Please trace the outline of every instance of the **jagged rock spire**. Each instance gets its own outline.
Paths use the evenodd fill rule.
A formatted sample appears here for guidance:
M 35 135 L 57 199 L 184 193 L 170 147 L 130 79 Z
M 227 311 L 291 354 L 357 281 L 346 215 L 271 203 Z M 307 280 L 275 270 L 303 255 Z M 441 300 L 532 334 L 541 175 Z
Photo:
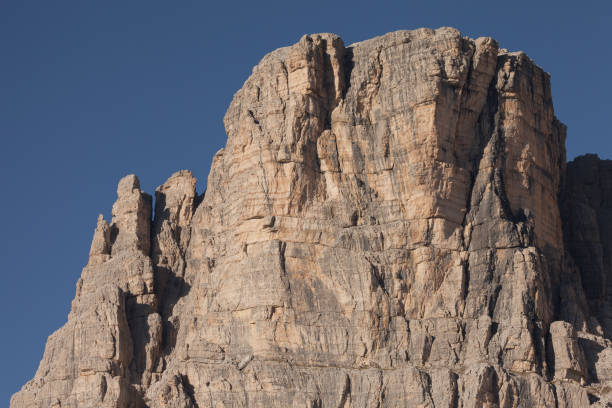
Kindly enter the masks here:
M 150 231 L 152 211 L 152 203 L 151 196 L 141 191 L 138 178 L 134 175 L 128 175 L 121 179 L 118 184 L 117 193 L 117 200 L 113 206 L 112 211 L 113 218 L 111 227 L 113 232 L 111 252 L 113 256 L 122 252 L 137 249 L 141 251 L 144 255 L 149 255 L 150 249 Z
M 91 246 L 88 265 L 92 265 L 102 263 L 110 258 L 111 248 L 111 229 L 107 221 L 104 219 L 102 213 L 98 217 L 97 224 Z

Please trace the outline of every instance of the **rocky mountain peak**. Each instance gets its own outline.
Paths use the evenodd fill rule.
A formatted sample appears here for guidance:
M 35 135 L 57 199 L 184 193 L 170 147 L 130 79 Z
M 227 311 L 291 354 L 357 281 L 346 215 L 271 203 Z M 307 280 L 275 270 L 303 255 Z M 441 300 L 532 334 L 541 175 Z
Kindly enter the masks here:
M 137 176 L 128 175 L 119 182 L 111 224 L 99 217 L 88 260 L 80 279 L 67 323 L 50 337 L 37 374 L 11 399 L 11 407 L 365 407 L 575 407 L 612 405 L 612 301 L 611 224 L 612 165 L 590 155 L 565 164 L 566 127 L 554 116 L 549 75 L 523 53 L 507 52 L 491 38 L 469 39 L 453 28 L 399 31 L 347 46 L 334 34 L 304 35 L 297 44 L 268 53 L 233 98 L 224 119 L 228 144 L 214 156 L 205 194 L 197 195 L 195 178 L 189 170 L 175 173 L 151 196 L 141 191 Z

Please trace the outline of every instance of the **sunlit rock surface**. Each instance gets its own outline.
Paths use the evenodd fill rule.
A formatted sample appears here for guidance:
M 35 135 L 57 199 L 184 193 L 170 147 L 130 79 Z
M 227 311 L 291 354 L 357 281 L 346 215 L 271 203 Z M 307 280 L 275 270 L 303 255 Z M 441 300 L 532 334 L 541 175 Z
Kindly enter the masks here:
M 11 399 L 11 407 L 532 407 L 604 407 L 612 395 L 612 164 L 587 155 L 565 166 L 565 126 L 554 117 L 549 76 L 523 53 L 504 50 L 491 38 L 468 39 L 452 28 L 395 32 L 348 46 L 334 34 L 315 34 L 266 55 L 234 98 L 224 118 L 228 144 L 215 155 L 205 194 L 197 195 L 194 175 L 181 170 L 156 190 L 154 212 L 151 197 L 141 191 L 134 175 L 121 179 L 111 224 L 100 217 L 67 324 L 50 337 L 37 374 Z

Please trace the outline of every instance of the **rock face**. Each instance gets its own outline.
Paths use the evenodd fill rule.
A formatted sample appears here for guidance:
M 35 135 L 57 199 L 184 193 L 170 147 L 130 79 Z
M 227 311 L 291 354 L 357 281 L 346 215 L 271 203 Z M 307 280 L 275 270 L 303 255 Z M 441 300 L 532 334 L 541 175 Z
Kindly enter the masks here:
M 193 174 L 179 171 L 156 191 L 154 218 L 151 197 L 140 191 L 136 176 L 121 179 L 110 225 L 100 217 L 67 324 L 50 337 L 37 374 L 11 399 L 11 407 L 513 407 L 605 407 L 612 396 L 612 163 L 588 156 L 565 165 L 565 127 L 554 116 L 548 75 L 523 54 L 502 50 L 492 38 L 468 39 L 452 28 L 395 32 L 346 47 L 333 33 L 304 36 L 296 45 L 276 50 L 263 58 L 232 102 L 225 117 L 227 145 L 215 155 L 205 195 L 197 196 Z

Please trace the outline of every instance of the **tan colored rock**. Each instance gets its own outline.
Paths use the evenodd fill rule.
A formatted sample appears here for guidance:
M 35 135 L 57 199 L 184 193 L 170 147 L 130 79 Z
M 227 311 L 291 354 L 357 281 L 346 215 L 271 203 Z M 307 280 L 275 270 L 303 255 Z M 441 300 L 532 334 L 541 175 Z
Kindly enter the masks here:
M 11 407 L 79 406 L 147 407 L 354 407 L 579 407 L 608 401 L 608 351 L 604 291 L 592 291 L 610 270 L 604 261 L 584 287 L 584 262 L 575 249 L 585 242 L 584 254 L 591 254 L 591 241 L 563 236 L 579 228 L 561 222 L 559 194 L 565 214 L 589 214 L 584 224 L 602 231 L 594 187 L 585 197 L 571 175 L 565 184 L 565 127 L 554 117 L 549 77 L 523 53 L 509 53 L 490 38 L 468 39 L 452 28 L 400 31 L 348 46 L 335 34 L 306 35 L 294 46 L 279 49 L 265 56 L 235 96 L 224 119 L 228 142 L 214 157 L 205 195 L 197 196 L 193 174 L 182 170 L 157 189 L 153 220 L 151 198 L 141 191 L 135 175 L 120 180 L 111 225 L 100 219 L 67 324 L 51 337 L 36 377 L 12 398 Z M 62 344 L 81 344 L 79 351 L 63 348 Z M 603 304 L 596 317 L 590 314 L 594 304 Z
M 104 219 L 102 213 L 98 217 L 97 225 L 92 242 L 89 257 L 89 264 L 98 264 L 103 263 L 110 258 L 111 245 L 111 229 L 107 221 Z
M 152 207 L 151 196 L 141 192 L 138 178 L 134 175 L 128 175 L 120 180 L 117 190 L 118 199 L 113 206 L 112 211 L 113 218 L 112 223 L 112 234 L 111 238 L 112 244 L 112 255 L 114 256 L 124 251 L 130 251 L 135 248 L 141 251 L 144 255 L 148 255 L 150 250 L 150 231 Z
M 550 331 L 552 345 L 554 356 L 555 379 L 571 379 L 579 382 L 586 377 L 586 365 L 583 351 L 578 342 L 574 328 L 569 322 L 557 321 L 551 324 Z

